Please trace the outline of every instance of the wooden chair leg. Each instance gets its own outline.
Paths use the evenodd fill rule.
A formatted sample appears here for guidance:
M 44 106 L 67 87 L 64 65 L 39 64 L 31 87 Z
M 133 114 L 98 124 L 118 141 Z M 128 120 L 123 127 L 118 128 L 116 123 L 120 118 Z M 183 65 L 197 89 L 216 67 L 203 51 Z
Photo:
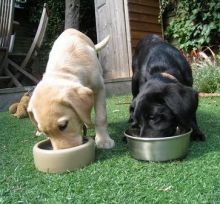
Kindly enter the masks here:
M 40 81 L 35 77 L 26 71 L 24 70 L 18 65 L 14 62 L 12 60 L 8 59 L 9 65 L 10 65 L 20 72 L 35 83 L 36 84 Z
M 7 68 L 5 70 L 6 74 L 10 77 L 12 81 L 15 85 L 15 86 L 19 87 L 23 87 L 21 83 L 15 78 L 11 71 Z

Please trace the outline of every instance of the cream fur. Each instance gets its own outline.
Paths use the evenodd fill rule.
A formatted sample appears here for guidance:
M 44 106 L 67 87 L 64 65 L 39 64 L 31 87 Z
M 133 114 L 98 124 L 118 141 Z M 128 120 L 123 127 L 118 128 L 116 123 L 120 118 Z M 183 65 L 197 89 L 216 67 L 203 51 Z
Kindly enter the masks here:
M 50 53 L 46 69 L 43 78 L 36 87 L 29 103 L 28 110 L 30 117 L 40 131 L 50 137 L 54 149 L 58 149 L 67 148 L 82 144 L 82 137 L 81 135 L 83 123 L 90 127 L 92 125 L 91 116 L 91 112 L 94 105 L 95 111 L 96 117 L 95 121 L 96 135 L 95 139 L 96 143 L 99 148 L 111 148 L 114 146 L 114 142 L 109 136 L 107 129 L 107 124 L 106 109 L 104 84 L 102 76 L 102 69 L 97 57 L 95 46 L 89 38 L 80 32 L 74 29 L 67 29 L 61 34 L 55 42 Z M 108 40 L 104 42 L 100 42 L 98 48 L 101 49 L 106 45 Z M 60 130 L 65 123 L 66 121 L 68 124 L 65 130 Z

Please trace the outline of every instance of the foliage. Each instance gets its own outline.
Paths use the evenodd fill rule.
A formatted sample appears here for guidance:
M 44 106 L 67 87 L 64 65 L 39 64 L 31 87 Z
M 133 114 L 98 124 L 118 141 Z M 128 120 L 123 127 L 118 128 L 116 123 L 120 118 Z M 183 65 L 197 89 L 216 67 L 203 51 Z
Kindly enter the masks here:
M 206 0 L 202 1 L 198 0 L 188 0 L 182 1 L 162 0 L 162 8 L 163 8 L 162 12 L 164 12 L 168 6 L 174 3 L 174 2 L 178 2 L 175 11 L 175 15 L 169 24 L 166 30 L 166 35 L 171 39 L 176 41 L 178 47 L 188 51 L 194 48 L 199 48 L 205 45 L 215 46 L 220 44 L 220 0 L 214 0 L 210 1 Z
M 65 1 L 55 0 L 32 0 L 28 1 L 29 6 L 31 15 L 30 16 L 30 22 L 38 24 L 39 22 L 43 6 L 44 3 L 47 3 L 48 8 L 49 12 L 49 19 L 46 34 L 46 39 L 44 45 L 48 46 L 46 47 L 51 47 L 54 41 L 63 30 L 64 28 L 65 5 Z
M 63 30 L 64 29 L 65 13 L 65 1 L 63 0 L 62 1 L 58 0 L 29 0 L 28 2 L 28 6 L 30 13 L 30 22 L 34 23 L 34 24 L 38 25 L 40 18 L 44 2 L 45 3 L 47 3 L 48 7 L 49 15 L 49 19 L 43 46 L 42 46 L 39 58 L 41 59 L 44 68 L 48 58 L 48 54 L 51 48 L 53 43 Z M 80 0 L 80 31 L 81 31 L 86 34 L 96 43 L 96 30 L 95 21 L 94 4 L 93 0 Z M 41 71 L 44 72 L 44 70 Z
M 220 92 L 220 61 L 218 61 L 218 56 L 214 54 L 214 52 L 208 47 L 204 50 L 196 50 L 194 53 L 193 57 L 192 70 L 194 81 L 194 87 L 200 92 L 212 93 L 216 92 Z
M 30 13 L 31 11 L 30 21 L 34 23 L 38 24 L 42 10 L 39 8 L 42 8 L 45 1 L 46 4 L 47 2 L 49 13 L 49 18 L 47 30 L 46 41 L 46 46 L 47 44 L 50 48 L 51 46 L 54 41 L 64 29 L 65 13 L 65 1 L 55 0 L 30 0 L 29 3 Z M 80 31 L 84 32 L 86 34 L 95 42 L 96 42 L 95 18 L 94 8 L 94 4 L 93 0 L 80 0 L 80 15 L 79 19 L 80 23 Z
M 174 6 L 174 2 L 171 0 L 160 0 L 160 8 L 159 19 L 161 22 L 164 13 L 170 12 L 170 9 L 168 8 L 172 7 L 173 4 Z
M 194 81 L 194 86 L 199 92 L 212 93 L 216 92 L 220 92 L 220 65 L 208 64 L 204 64 L 202 67 L 195 63 L 196 64 L 192 64 L 192 68 Z
M 84 33 L 91 38 L 94 43 L 97 43 L 96 30 L 95 14 L 94 1 L 95 0 L 80 0 L 80 15 L 79 19 L 80 23 L 80 31 Z

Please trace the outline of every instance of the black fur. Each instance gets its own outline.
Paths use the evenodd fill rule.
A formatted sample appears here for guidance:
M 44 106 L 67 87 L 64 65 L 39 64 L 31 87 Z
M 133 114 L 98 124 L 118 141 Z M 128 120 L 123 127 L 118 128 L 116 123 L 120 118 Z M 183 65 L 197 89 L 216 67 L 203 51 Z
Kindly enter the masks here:
M 164 137 L 174 135 L 178 126 L 180 133 L 193 129 L 192 135 L 191 136 L 193 140 L 205 140 L 203 133 L 199 130 L 196 119 L 196 112 L 198 105 L 198 93 L 194 90 L 192 88 L 193 81 L 191 68 L 190 66 L 182 54 L 175 48 L 166 42 L 164 42 L 158 35 L 149 35 L 138 43 L 133 57 L 132 68 L 133 73 L 132 80 L 132 90 L 133 100 L 130 109 L 130 121 L 132 127 L 140 128 L 140 136 L 144 137 Z M 164 72 L 168 74 L 164 76 Z

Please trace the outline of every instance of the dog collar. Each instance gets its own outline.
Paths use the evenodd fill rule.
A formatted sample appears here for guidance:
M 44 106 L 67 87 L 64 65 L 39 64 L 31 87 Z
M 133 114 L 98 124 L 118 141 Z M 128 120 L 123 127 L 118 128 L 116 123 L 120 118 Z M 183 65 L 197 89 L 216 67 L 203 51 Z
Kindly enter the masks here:
M 172 75 L 166 72 L 159 73 L 162 75 L 162 76 L 173 80 L 177 81 L 179 80 L 175 79 L 177 78 Z

